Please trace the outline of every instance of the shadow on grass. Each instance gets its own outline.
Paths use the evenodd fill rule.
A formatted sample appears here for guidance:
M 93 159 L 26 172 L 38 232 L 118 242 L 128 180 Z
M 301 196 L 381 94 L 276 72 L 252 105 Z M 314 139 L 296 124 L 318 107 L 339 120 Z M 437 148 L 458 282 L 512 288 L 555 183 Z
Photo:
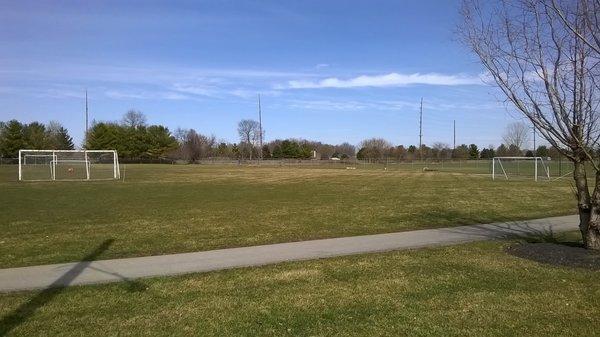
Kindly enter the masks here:
M 458 210 L 448 209 L 441 207 L 436 207 L 423 211 L 422 211 L 417 214 L 417 218 L 421 219 L 422 223 L 423 224 L 413 229 L 427 229 L 453 227 L 503 222 L 511 222 L 511 218 L 499 213 L 489 213 L 483 214 L 476 212 L 465 212 Z M 381 218 L 381 221 L 391 226 L 407 222 L 406 215 L 398 215 L 396 216 L 386 216 Z
M 507 253 L 516 257 L 554 266 L 578 268 L 582 268 L 596 271 L 600 270 L 600 253 L 588 250 L 580 246 L 574 246 L 569 243 L 565 244 L 562 242 L 553 243 L 549 242 L 525 242 L 510 246 L 505 249 Z
M 600 270 L 600 253 L 598 252 L 585 249 L 581 241 L 574 240 L 566 234 L 557 235 L 553 233 L 543 233 L 543 235 L 524 237 L 522 242 L 506 247 L 505 252 L 516 257 L 549 265 L 563 267 L 580 268 L 597 271 Z
M 95 249 L 83 258 L 80 262 L 76 264 L 64 274 L 53 282 L 49 287 L 41 291 L 26 302 L 4 317 L 0 321 L 0 336 L 4 336 L 31 317 L 37 310 L 45 305 L 62 292 L 68 286 L 87 268 L 91 268 L 95 270 L 112 274 L 117 276 L 127 282 L 127 290 L 133 292 L 147 289 L 143 283 L 136 281 L 130 280 L 121 275 L 100 270 L 91 266 L 92 261 L 96 260 L 103 252 L 107 250 L 114 241 L 113 239 L 108 239 L 103 242 Z
M 566 233 L 556 233 L 550 223 L 545 224 L 538 221 L 535 225 L 528 221 L 504 221 L 503 223 L 474 225 L 467 227 L 458 227 L 443 229 L 446 233 L 455 234 L 471 238 L 488 239 L 515 239 L 521 241 L 504 249 L 509 254 L 521 258 L 545 264 L 556 266 L 582 268 L 593 270 L 600 270 L 600 253 L 585 249 L 580 241 L 575 239 L 576 235 L 570 235 Z M 452 218 L 459 218 L 468 223 L 471 219 L 455 212 L 449 215 Z
M 504 219 L 494 223 L 482 224 L 477 224 L 445 228 L 441 229 L 450 234 L 457 234 L 466 236 L 471 238 L 488 239 L 517 239 L 532 243 L 538 243 L 543 242 L 547 243 L 577 245 L 577 242 L 565 242 L 564 235 L 556 233 L 553 228 L 557 224 L 546 223 L 536 221 L 535 224 L 530 221 L 512 221 L 508 219 Z

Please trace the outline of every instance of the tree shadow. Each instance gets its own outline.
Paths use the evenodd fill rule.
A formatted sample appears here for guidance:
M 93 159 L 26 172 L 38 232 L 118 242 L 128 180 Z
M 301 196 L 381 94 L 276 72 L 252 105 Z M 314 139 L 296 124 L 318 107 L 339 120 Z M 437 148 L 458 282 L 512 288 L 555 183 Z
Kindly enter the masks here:
M 540 263 L 556 266 L 582 268 L 593 270 L 600 270 L 600 252 L 592 251 L 584 248 L 581 241 L 576 240 L 565 233 L 556 233 L 549 224 L 545 225 L 540 223 L 533 225 L 527 221 L 505 221 L 505 223 L 473 225 L 466 227 L 443 228 L 445 232 L 464 235 L 470 237 L 490 240 L 495 239 L 511 239 L 520 241 L 505 248 L 505 252 L 511 255 Z M 452 213 L 452 218 L 458 215 Z
M 479 224 L 464 226 L 445 228 L 441 230 L 449 233 L 462 234 L 472 237 L 478 237 L 482 239 L 517 239 L 531 243 L 548 243 L 578 246 L 582 246 L 576 242 L 572 242 L 566 241 L 564 235 L 554 232 L 550 224 L 546 225 L 538 223 L 534 226 L 528 220 L 520 221 L 515 221 L 505 220 L 502 222 L 487 224 Z
M 505 248 L 505 252 L 516 257 L 552 266 L 576 268 L 581 268 L 596 271 L 600 271 L 600 252 L 585 249 L 582 242 L 568 238 L 565 234 L 557 235 L 553 233 L 543 233 L 542 235 L 523 237 L 521 242 L 511 245 Z
M 563 267 L 580 268 L 597 271 L 600 271 L 600 253 L 583 248 L 581 244 L 577 246 L 560 242 L 555 243 L 547 242 L 523 242 L 521 243 L 509 246 L 505 249 L 506 253 L 516 257 L 549 265 Z
M 44 306 L 61 293 L 87 268 L 91 268 L 95 270 L 115 275 L 127 282 L 127 290 L 131 292 L 136 291 L 142 291 L 147 289 L 146 285 L 138 281 L 131 280 L 119 274 L 101 270 L 89 265 L 100 256 L 114 241 L 114 239 L 107 239 L 86 256 L 49 286 L 24 303 L 0 320 L 0 336 L 4 336 L 35 314 L 36 310 Z
M 502 214 L 496 213 L 481 214 L 476 212 L 464 212 L 454 209 L 434 208 L 429 210 L 418 212 L 417 217 L 424 220 L 426 223 L 415 229 L 426 229 L 445 228 L 451 226 L 457 226 L 476 225 L 497 222 L 508 222 L 512 219 Z M 406 215 L 394 215 L 390 216 L 381 217 L 381 221 L 389 225 L 401 224 L 406 222 Z

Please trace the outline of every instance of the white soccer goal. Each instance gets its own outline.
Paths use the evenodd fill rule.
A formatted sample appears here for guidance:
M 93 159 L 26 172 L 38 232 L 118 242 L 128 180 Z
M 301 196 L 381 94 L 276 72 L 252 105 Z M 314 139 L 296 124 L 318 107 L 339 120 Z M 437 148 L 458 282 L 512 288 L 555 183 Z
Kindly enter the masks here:
M 18 173 L 20 181 L 53 181 L 57 180 L 68 181 L 93 180 L 111 180 L 120 178 L 120 172 L 117 152 L 113 150 L 19 150 L 19 156 L 18 160 L 19 168 Z
M 492 179 L 495 180 L 497 176 L 503 177 L 507 180 L 517 178 L 525 179 L 532 178 L 536 181 L 539 179 L 545 179 L 550 180 L 550 171 L 546 163 L 542 157 L 494 157 L 492 160 Z

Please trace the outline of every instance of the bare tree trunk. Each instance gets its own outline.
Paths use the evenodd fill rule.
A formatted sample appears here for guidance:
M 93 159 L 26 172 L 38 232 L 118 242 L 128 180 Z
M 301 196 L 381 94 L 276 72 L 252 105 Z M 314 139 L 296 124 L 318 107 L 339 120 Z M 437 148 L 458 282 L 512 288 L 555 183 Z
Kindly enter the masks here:
M 589 192 L 585 165 L 585 161 L 574 161 L 574 177 L 578 203 L 578 208 L 580 220 L 579 228 L 582 235 L 584 246 L 589 249 L 600 250 L 600 172 L 596 172 L 594 193 L 590 196 Z
M 588 216 L 589 220 L 588 226 L 585 233 L 582 230 L 582 234 L 585 246 L 589 249 L 600 250 L 600 172 L 596 172 L 595 181 L 595 186 L 594 191 L 591 198 L 591 211 Z
M 578 203 L 578 210 L 580 219 L 580 223 L 579 227 L 585 244 L 586 244 L 586 237 L 588 226 L 591 216 L 590 198 L 585 167 L 585 162 L 574 161 L 574 169 L 573 174 L 575 183 L 576 191 L 576 195 Z

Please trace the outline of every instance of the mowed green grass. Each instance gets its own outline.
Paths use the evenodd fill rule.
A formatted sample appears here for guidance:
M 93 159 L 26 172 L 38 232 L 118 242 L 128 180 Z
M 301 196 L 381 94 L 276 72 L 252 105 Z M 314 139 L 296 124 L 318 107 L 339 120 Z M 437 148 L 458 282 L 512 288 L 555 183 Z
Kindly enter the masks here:
M 215 336 L 597 336 L 600 323 L 600 289 L 597 285 L 600 272 L 564 267 L 555 267 L 519 258 L 505 253 L 505 247 L 515 242 L 481 242 L 449 247 L 364 255 L 303 262 L 286 263 L 258 268 L 250 268 L 166 278 L 145 279 L 107 285 L 74 287 L 42 292 L 0 294 L 0 334 L 8 332 L 15 336 L 87 336 L 100 334 L 104 336 L 187 336 L 192 335 Z
M 381 166 L 359 167 L 355 169 L 310 167 L 179 165 L 125 165 L 122 169 L 126 181 L 16 183 L 16 166 L 0 166 L 0 268 L 73 261 L 81 259 L 89 249 L 109 239 L 115 241 L 98 259 L 184 252 L 302 240 L 410 230 L 416 229 L 545 217 L 575 213 L 576 209 L 569 180 L 552 182 L 514 181 L 492 181 L 488 175 L 458 173 L 439 171 L 427 172 L 404 165 L 383 170 Z

